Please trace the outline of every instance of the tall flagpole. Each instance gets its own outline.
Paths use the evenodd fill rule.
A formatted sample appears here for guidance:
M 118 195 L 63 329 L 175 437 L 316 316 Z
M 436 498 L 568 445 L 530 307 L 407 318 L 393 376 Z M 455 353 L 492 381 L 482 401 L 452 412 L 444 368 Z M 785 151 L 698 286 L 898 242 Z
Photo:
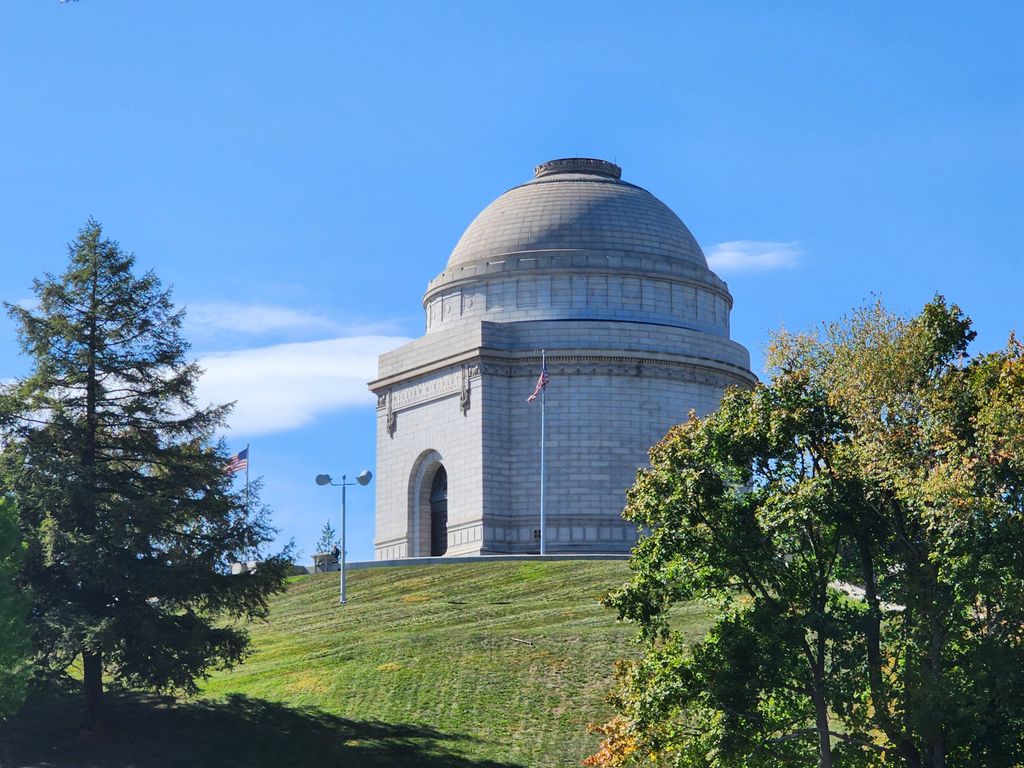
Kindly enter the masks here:
M 546 395 L 546 385 L 541 390 L 541 424 L 540 447 L 540 554 L 545 555 L 545 513 L 544 509 L 545 495 L 545 417 Z M 542 348 L 542 369 L 541 376 L 543 376 L 546 368 L 546 361 L 545 352 Z

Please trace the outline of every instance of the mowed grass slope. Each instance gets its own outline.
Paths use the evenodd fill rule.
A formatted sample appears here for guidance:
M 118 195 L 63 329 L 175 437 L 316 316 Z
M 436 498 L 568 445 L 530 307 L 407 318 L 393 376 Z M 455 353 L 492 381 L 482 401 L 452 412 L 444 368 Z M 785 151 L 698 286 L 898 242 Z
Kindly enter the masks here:
M 497 768 L 576 765 L 597 747 L 597 738 L 586 731 L 587 722 L 603 722 L 612 714 L 604 699 L 613 686 L 614 660 L 635 655 L 634 628 L 617 623 L 613 613 L 598 604 L 599 594 L 626 581 L 629 571 L 625 561 L 469 562 L 464 564 L 378 568 L 349 572 L 347 606 L 338 606 L 338 574 L 298 577 L 273 601 L 269 620 L 251 625 L 254 653 L 242 666 L 212 674 L 199 698 L 176 703 L 130 696 L 112 697 L 111 713 L 120 725 L 105 741 L 84 743 L 75 738 L 78 698 L 35 703 L 16 719 L 0 727 L 0 765 L 119 766 L 221 765 L 239 761 L 249 766 L 309 765 Z M 703 608 L 681 608 L 672 623 L 698 637 L 709 623 Z
M 467 756 L 535 766 L 575 765 L 595 748 L 598 740 L 586 732 L 586 723 L 605 720 L 611 713 L 604 699 L 613 686 L 612 671 L 614 660 L 635 654 L 633 629 L 616 622 L 614 613 L 598 604 L 599 594 L 626 581 L 629 571 L 625 561 L 558 561 L 554 562 L 494 562 L 385 568 L 349 572 L 347 606 L 337 606 L 337 573 L 300 578 L 274 604 L 270 622 L 251 628 L 257 653 L 242 667 L 214 676 L 205 687 L 207 696 L 237 692 L 260 698 L 317 707 L 342 717 L 424 725 L 459 737 L 458 748 Z M 702 613 L 694 611 L 695 632 L 706 626 Z

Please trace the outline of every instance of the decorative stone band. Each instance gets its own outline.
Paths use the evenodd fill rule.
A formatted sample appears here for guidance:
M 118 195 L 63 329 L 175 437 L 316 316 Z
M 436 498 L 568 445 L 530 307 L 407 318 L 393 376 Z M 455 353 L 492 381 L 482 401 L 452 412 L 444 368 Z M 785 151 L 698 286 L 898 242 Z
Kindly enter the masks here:
M 402 536 L 384 540 L 376 540 L 375 544 L 378 548 L 382 547 L 402 545 L 406 544 L 407 537 L 404 535 Z
M 671 260 L 634 253 L 567 248 L 512 252 L 493 257 L 485 261 L 472 262 L 441 273 L 429 283 L 423 301 L 424 307 L 438 290 L 485 278 L 492 279 L 504 274 L 524 272 L 539 273 L 575 274 L 594 272 L 617 276 L 658 277 L 673 277 L 717 292 L 727 299 L 731 309 L 733 301 L 725 283 L 707 268 L 701 268 L 681 259 Z
M 563 158 L 549 161 L 535 166 L 535 178 L 541 178 L 552 175 L 580 173 L 604 176 L 616 179 L 621 179 L 621 167 L 613 163 L 604 160 L 591 158 Z
M 408 541 L 406 535 L 402 537 L 383 541 L 375 541 L 375 560 L 404 559 L 409 556 L 408 549 Z
M 757 381 L 753 374 L 737 366 L 710 359 L 691 357 L 673 360 L 646 356 L 605 354 L 601 355 L 576 354 L 560 355 L 556 352 L 547 354 L 547 365 L 550 376 L 621 376 L 664 379 L 712 385 L 718 387 L 737 386 L 752 387 Z M 510 360 L 506 357 L 482 355 L 480 366 L 482 374 L 512 377 L 525 377 L 539 375 L 540 360 Z
M 612 376 L 663 379 L 703 384 L 721 388 L 732 386 L 752 387 L 758 381 L 750 371 L 718 361 L 701 358 L 666 359 L 643 356 L 606 354 L 598 355 L 578 354 L 560 355 L 556 352 L 547 356 L 548 371 L 553 376 Z M 540 358 L 520 358 L 486 353 L 479 356 L 476 364 L 448 371 L 410 384 L 378 391 L 378 409 L 386 412 L 391 419 L 399 411 L 436 400 L 459 395 L 461 408 L 464 382 L 467 391 L 471 381 L 481 376 L 522 377 L 537 376 L 540 368 Z
M 493 320 L 497 322 L 512 322 L 524 320 L 600 320 L 646 322 L 701 331 L 717 336 L 728 337 L 731 299 L 727 294 L 687 281 L 657 277 L 613 276 L 592 273 L 576 275 L 554 274 L 531 274 L 512 279 L 477 281 L 432 294 L 425 308 L 427 332 L 432 333 L 466 320 Z

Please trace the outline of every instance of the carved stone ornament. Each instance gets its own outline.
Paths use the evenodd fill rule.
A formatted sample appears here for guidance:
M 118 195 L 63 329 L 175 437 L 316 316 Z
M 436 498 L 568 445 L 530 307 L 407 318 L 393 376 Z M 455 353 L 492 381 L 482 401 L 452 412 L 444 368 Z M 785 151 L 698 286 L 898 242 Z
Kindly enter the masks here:
M 470 380 L 471 369 L 465 366 L 461 367 L 461 382 L 459 404 L 464 417 L 470 408 L 471 395 Z
M 393 438 L 396 426 L 396 415 L 393 406 L 393 399 L 391 390 L 388 390 L 386 396 L 386 430 L 390 438 Z

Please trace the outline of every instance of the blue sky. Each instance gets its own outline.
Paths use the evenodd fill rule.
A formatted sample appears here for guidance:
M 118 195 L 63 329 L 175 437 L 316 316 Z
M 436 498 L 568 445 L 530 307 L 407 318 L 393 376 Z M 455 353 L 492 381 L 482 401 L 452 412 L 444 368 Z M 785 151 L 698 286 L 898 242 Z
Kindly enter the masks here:
M 1024 332 L 1024 45 L 1024 5 L 919 2 L 838 4 L 727 2 L 364 3 L 251 0 L 79 0 L 7 0 L 0 31 L 0 299 L 27 300 L 32 277 L 64 268 L 65 246 L 89 216 L 173 288 L 174 299 L 189 308 L 188 336 L 208 372 L 201 394 L 212 401 L 238 401 L 227 443 L 234 451 L 250 443 L 253 472 L 264 476 L 276 525 L 308 555 L 325 520 L 336 519 L 341 494 L 313 485 L 316 473 L 349 474 L 374 466 L 374 402 L 364 383 L 375 376 L 375 355 L 423 332 L 421 295 L 476 212 L 508 188 L 531 178 L 534 164 L 564 156 L 598 156 L 621 164 L 624 178 L 654 192 L 685 220 L 734 294 L 733 337 L 749 348 L 757 371 L 770 329 L 811 327 L 879 294 L 895 310 L 914 313 L 936 291 L 959 303 L 976 322 L 978 350 L 1002 346 L 1011 327 Z M 373 486 L 349 492 L 349 557 L 372 558 Z M 0 379 L 25 373 L 10 321 L 0 319 Z

